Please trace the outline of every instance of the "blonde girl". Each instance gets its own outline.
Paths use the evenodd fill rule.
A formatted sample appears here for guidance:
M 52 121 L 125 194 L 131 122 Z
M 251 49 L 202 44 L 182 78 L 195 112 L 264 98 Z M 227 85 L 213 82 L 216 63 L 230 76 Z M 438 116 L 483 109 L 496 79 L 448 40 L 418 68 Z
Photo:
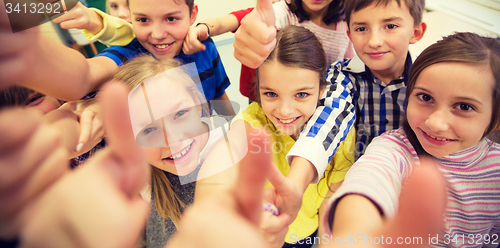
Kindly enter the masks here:
M 225 119 L 214 117 L 207 117 L 208 109 L 205 99 L 189 75 L 193 70 L 197 76 L 195 67 L 190 70 L 184 70 L 188 65 L 182 65 L 174 59 L 157 60 L 151 56 L 142 56 L 121 67 L 115 78 L 126 83 L 130 87 L 129 104 L 130 113 L 136 141 L 141 145 L 146 147 L 148 161 L 151 165 L 151 212 L 146 231 L 146 241 L 148 247 L 163 247 L 166 242 L 175 231 L 182 213 L 185 208 L 193 202 L 194 196 L 195 183 L 200 166 L 212 147 L 223 136 L 220 129 L 210 130 L 216 126 L 228 127 Z

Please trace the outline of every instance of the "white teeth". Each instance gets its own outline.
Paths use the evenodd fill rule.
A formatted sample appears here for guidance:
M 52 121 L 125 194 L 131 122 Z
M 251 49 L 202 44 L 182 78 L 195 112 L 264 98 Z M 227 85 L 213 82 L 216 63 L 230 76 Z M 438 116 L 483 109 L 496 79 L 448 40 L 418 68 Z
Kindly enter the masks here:
M 448 139 L 438 138 L 433 136 L 429 134 L 428 134 L 430 137 L 436 140 L 441 141 L 448 141 Z
M 169 157 L 174 160 L 177 159 L 178 159 L 185 155 L 190 149 L 192 145 L 192 144 L 187 147 L 187 148 L 173 156 Z
M 163 45 L 153 45 L 156 47 L 160 49 L 163 49 L 169 46 L 170 45 L 165 45 L 167 44 Z
M 282 119 L 279 119 L 282 123 L 287 124 L 288 124 L 296 120 L 298 117 L 296 118 L 291 118 L 286 120 Z

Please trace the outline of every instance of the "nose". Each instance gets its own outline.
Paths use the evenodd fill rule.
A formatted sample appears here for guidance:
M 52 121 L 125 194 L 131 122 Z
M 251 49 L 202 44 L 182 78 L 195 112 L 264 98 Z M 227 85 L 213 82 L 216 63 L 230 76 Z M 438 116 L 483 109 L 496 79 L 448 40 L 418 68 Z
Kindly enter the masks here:
M 165 140 L 168 148 L 169 144 L 174 144 L 182 141 L 186 139 L 184 130 L 180 127 L 176 125 L 170 124 L 168 124 L 165 120 L 162 124 L 164 130 Z
M 129 9 L 125 8 L 120 8 L 119 13 L 119 18 L 126 20 L 128 20 L 130 16 L 130 12 Z
M 159 23 L 155 24 L 151 35 L 152 37 L 153 38 L 158 40 L 167 38 L 168 34 L 165 26 L 164 23 Z
M 382 46 L 384 38 L 383 35 L 384 34 L 380 31 L 374 30 L 373 32 L 372 30 L 369 40 L 369 46 L 372 48 L 376 48 Z
M 280 116 L 284 118 L 289 117 L 293 114 L 294 110 L 293 102 L 288 100 L 282 100 L 278 109 Z
M 442 131 L 446 131 L 449 127 L 450 118 L 446 115 L 446 110 L 442 109 L 437 109 L 431 113 L 425 122 L 426 125 L 433 131 L 438 132 Z

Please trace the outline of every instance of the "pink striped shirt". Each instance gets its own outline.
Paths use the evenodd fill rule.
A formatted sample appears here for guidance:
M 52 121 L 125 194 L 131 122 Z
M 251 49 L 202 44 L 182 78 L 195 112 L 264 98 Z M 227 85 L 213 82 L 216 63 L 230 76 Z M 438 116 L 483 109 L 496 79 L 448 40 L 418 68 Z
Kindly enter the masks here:
M 285 1 L 281 1 L 273 4 L 273 6 L 276 18 L 276 26 L 278 30 L 289 25 L 296 25 L 305 27 L 315 34 L 323 46 L 326 55 L 328 66 L 335 62 L 347 58 L 352 58 L 355 54 L 352 44 L 346 33 L 347 29 L 347 25 L 344 21 L 337 23 L 336 30 L 332 30 L 319 26 L 310 20 L 299 23 L 297 16 L 290 11 Z
M 500 145 L 489 140 L 484 139 L 471 148 L 440 158 L 434 158 L 437 162 L 441 171 L 449 183 L 448 196 L 448 203 L 445 216 L 444 235 L 440 235 L 439 243 L 430 245 L 436 247 L 482 247 L 487 243 L 483 238 L 489 238 L 489 243 L 496 242 L 490 247 L 496 247 L 500 241 Z M 412 170 L 412 160 L 419 164 L 419 159 L 413 147 L 401 128 L 383 134 L 373 140 L 362 157 L 355 163 L 347 174 L 344 183 L 331 199 L 327 205 L 326 213 L 334 209 L 339 199 L 347 194 L 357 194 L 365 196 L 374 202 L 388 219 L 394 218 L 397 213 L 401 189 Z M 325 214 L 326 231 L 330 229 L 334 214 Z M 429 241 L 424 238 L 424 245 Z

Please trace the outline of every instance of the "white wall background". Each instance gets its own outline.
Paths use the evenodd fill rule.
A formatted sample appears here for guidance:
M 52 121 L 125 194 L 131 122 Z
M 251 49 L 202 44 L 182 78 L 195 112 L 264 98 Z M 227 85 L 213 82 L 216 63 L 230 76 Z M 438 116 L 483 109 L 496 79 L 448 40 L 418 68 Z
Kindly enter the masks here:
M 241 67 L 241 63 L 234 58 L 234 50 L 232 41 L 234 40 L 234 34 L 229 33 L 213 38 L 219 52 L 223 64 L 231 84 L 226 92 L 230 100 L 236 102 L 239 106 L 240 111 L 248 106 L 248 98 L 242 96 L 239 90 L 239 80 Z M 199 12 L 195 24 L 209 18 L 214 18 L 224 16 L 230 13 L 230 12 L 255 6 L 255 0 L 195 0 L 195 4 L 197 4 L 199 8 Z

